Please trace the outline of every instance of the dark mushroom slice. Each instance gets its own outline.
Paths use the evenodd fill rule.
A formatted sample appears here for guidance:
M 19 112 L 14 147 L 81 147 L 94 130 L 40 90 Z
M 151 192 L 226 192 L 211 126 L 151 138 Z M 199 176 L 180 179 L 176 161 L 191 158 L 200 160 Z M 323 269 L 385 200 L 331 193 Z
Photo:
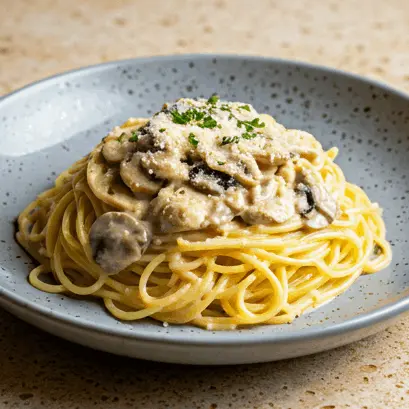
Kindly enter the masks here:
M 204 163 L 200 163 L 193 166 L 189 171 L 189 176 L 190 184 L 198 190 L 215 194 L 221 194 L 225 191 L 230 188 L 240 186 L 236 179 L 227 174 L 210 168 Z
M 298 194 L 297 207 L 298 212 L 304 217 L 306 218 L 306 225 L 311 228 L 318 229 L 326 227 L 334 221 L 337 216 L 338 208 L 337 201 L 333 198 L 322 184 L 308 185 L 299 182 L 296 189 L 296 193 Z
M 202 149 L 200 143 L 197 151 L 203 163 L 206 163 L 209 168 L 216 170 L 228 175 L 233 178 L 242 185 L 249 187 L 257 185 L 262 178 L 263 175 L 258 166 L 256 160 L 249 155 L 244 155 L 240 152 L 232 152 L 228 150 L 229 145 L 217 148 L 217 154 L 213 154 L 213 152 L 206 149 Z
M 96 263 L 108 274 L 116 274 L 140 259 L 150 244 L 152 237 L 152 231 L 151 224 L 137 219 L 134 215 L 123 212 L 108 212 L 98 217 L 90 229 L 89 238 L 93 257 Z
M 298 195 L 297 208 L 298 212 L 302 215 L 305 216 L 315 209 L 316 202 L 315 201 L 311 190 L 309 186 L 303 183 L 299 183 L 296 188 L 294 192 Z

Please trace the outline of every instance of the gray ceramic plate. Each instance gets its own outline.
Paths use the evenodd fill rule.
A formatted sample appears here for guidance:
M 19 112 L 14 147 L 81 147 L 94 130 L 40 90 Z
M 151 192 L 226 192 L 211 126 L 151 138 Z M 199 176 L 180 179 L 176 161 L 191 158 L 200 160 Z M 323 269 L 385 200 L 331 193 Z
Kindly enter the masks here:
M 56 335 L 95 348 L 129 356 L 161 361 L 197 364 L 226 364 L 268 361 L 309 354 L 342 345 L 372 334 L 384 328 L 409 307 L 407 266 L 409 261 L 406 229 L 409 212 L 409 159 L 409 105 L 407 96 L 386 86 L 350 74 L 297 62 L 260 58 L 232 56 L 191 55 L 130 60 L 105 64 L 75 71 L 41 81 L 0 99 L 0 305 L 25 320 Z M 336 145 L 340 148 L 339 162 L 349 180 L 363 187 L 371 198 L 381 204 L 394 254 L 393 261 L 389 268 L 374 275 L 361 277 L 347 292 L 330 303 L 301 317 L 290 325 L 268 326 L 229 332 L 209 332 L 188 326 L 163 326 L 152 321 L 125 323 L 117 321 L 106 313 L 103 306 L 93 301 L 77 301 L 64 296 L 41 293 L 28 284 L 29 259 L 13 239 L 13 221 L 21 210 L 39 193 L 51 185 L 57 174 L 90 150 L 113 125 L 121 123 L 130 116 L 148 116 L 160 109 L 163 102 L 183 96 L 208 96 L 216 91 L 222 98 L 250 102 L 261 112 L 269 113 L 286 126 L 306 130 L 314 134 L 326 148 Z

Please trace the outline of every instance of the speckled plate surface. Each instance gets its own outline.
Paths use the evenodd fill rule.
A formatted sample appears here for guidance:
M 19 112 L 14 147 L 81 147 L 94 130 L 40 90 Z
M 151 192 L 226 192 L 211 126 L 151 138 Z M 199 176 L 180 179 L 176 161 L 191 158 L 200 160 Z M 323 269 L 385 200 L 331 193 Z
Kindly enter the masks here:
M 59 336 L 98 349 L 139 358 L 170 362 L 197 364 L 228 364 L 277 360 L 322 351 L 360 339 L 386 327 L 400 314 L 409 309 L 409 293 L 407 229 L 409 192 L 409 109 L 408 96 L 381 84 L 334 70 L 296 62 L 263 58 L 233 56 L 189 55 L 129 60 L 100 65 L 63 74 L 31 85 L 0 99 L 0 305 L 30 323 Z M 30 260 L 15 242 L 13 222 L 20 211 L 42 191 L 51 186 L 56 175 L 90 150 L 113 125 L 121 123 L 131 116 L 148 116 L 160 109 L 163 102 L 183 96 L 210 96 L 215 91 L 224 99 L 251 102 L 259 112 L 268 112 L 287 127 L 302 129 L 313 133 L 325 147 L 339 146 L 340 154 L 337 160 L 349 180 L 363 187 L 371 199 L 381 204 L 393 250 L 393 260 L 390 267 L 374 275 L 360 277 L 348 291 L 328 304 L 299 318 L 289 325 L 267 326 L 228 332 L 210 332 L 188 326 L 164 326 L 152 321 L 129 323 L 119 322 L 107 314 L 102 305 L 94 301 L 79 301 L 63 296 L 43 293 L 31 287 L 27 280 Z

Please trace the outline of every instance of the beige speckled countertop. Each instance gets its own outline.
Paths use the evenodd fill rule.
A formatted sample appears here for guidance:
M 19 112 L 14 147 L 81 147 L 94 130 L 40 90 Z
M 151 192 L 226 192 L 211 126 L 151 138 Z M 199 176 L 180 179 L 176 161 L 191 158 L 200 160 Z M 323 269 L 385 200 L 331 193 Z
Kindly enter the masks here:
M 37 79 L 72 68 L 109 60 L 149 55 L 192 52 L 241 53 L 293 58 L 338 67 L 381 79 L 409 91 L 409 3 L 402 0 L 250 0 L 69 0 L 0 0 L 0 95 Z M 37 330 L 0 310 L 0 408 L 89 408 L 181 408 L 220 409 L 229 408 L 332 409 L 355 408 L 360 409 L 409 408 L 409 320 L 404 320 L 388 330 L 363 341 L 325 353 L 276 363 L 216 368 L 186 367 L 145 362 L 112 356 L 74 345 Z

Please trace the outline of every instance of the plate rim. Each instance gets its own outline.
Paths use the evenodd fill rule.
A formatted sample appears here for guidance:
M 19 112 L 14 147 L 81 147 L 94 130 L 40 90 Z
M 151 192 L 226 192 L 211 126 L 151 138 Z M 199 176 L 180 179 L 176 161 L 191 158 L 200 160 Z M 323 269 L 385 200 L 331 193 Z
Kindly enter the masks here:
M 49 319 L 59 321 L 63 324 L 95 333 L 101 333 L 112 336 L 143 341 L 177 344 L 204 345 L 257 345 L 269 343 L 284 343 L 300 341 L 311 341 L 318 338 L 337 336 L 351 332 L 368 328 L 381 322 L 390 320 L 409 310 L 409 296 L 404 296 L 400 299 L 338 323 L 324 327 L 317 326 L 284 333 L 276 332 L 247 333 L 247 328 L 229 331 L 221 331 L 226 337 L 214 337 L 218 332 L 205 330 L 193 336 L 187 336 L 187 333 L 179 334 L 158 332 L 146 333 L 89 322 L 68 315 L 50 307 L 40 305 L 2 286 L 0 281 L 0 304 L 6 305 L 11 304 L 18 308 L 27 308 L 40 314 Z M 259 62 L 298 67 L 337 75 L 376 87 L 381 90 L 401 98 L 409 102 L 409 94 L 385 82 L 354 73 L 335 68 L 303 61 L 281 58 L 239 54 L 192 53 L 188 54 L 161 55 L 117 60 L 76 68 L 37 80 L 0 97 L 0 111 L 2 105 L 26 92 L 38 92 L 44 87 L 55 84 L 62 78 L 74 78 L 79 75 L 106 70 L 116 66 L 131 64 L 140 64 L 161 61 L 210 60 L 214 59 L 225 60 Z

